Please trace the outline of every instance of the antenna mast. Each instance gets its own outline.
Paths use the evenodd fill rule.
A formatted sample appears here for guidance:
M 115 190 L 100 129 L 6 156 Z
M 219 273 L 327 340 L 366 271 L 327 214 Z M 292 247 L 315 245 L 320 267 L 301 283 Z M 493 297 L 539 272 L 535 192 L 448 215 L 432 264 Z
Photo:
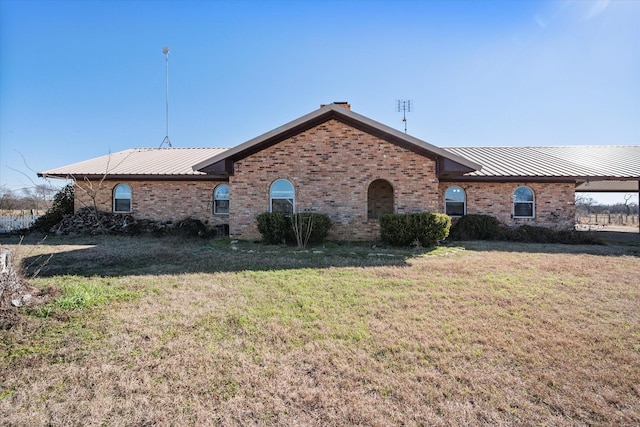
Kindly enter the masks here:
M 397 111 L 399 112 L 403 112 L 403 117 L 402 121 L 404 122 L 404 132 L 407 133 L 407 123 L 406 114 L 407 112 L 411 112 L 411 100 L 397 100 Z
M 169 136 L 169 108 L 168 93 L 169 87 L 168 80 L 169 58 L 169 51 L 170 53 L 169 47 L 165 46 L 162 51 L 166 57 L 166 81 L 165 92 L 166 98 L 165 96 L 166 103 L 165 101 L 166 113 L 166 135 L 161 144 L 160 143 L 160 148 L 166 143 L 169 148 L 173 147 L 172 146 Z

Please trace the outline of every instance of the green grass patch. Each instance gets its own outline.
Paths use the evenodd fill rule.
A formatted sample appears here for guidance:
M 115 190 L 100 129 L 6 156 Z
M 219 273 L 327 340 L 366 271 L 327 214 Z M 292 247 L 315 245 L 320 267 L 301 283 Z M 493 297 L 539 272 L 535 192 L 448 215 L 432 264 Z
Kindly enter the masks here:
M 123 283 L 116 283 L 113 279 L 93 278 L 85 278 L 77 276 L 63 276 L 53 280 L 47 280 L 46 282 L 49 286 L 52 284 L 62 289 L 63 293 L 51 302 L 32 310 L 31 313 L 40 317 L 47 317 L 55 313 L 79 311 L 104 305 L 114 301 L 126 301 L 139 298 L 141 293 L 128 289 Z

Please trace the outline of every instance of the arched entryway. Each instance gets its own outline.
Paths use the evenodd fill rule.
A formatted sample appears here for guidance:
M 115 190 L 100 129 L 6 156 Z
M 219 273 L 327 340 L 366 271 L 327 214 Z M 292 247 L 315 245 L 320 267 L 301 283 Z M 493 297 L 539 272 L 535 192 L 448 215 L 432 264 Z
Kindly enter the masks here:
M 379 219 L 382 215 L 394 213 L 394 191 L 392 185 L 387 181 L 383 179 L 377 179 L 370 184 L 368 189 L 367 198 L 368 207 L 367 212 L 367 217 L 369 220 L 374 219 Z

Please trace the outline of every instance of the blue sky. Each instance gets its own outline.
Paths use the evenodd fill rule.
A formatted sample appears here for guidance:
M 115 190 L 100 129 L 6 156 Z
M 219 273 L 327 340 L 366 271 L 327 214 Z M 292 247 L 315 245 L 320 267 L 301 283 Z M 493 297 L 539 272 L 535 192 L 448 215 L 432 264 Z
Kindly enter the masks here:
M 45 182 L 35 176 L 36 172 L 134 147 L 158 147 L 165 136 L 165 58 L 161 48 L 169 45 L 169 135 L 174 147 L 232 147 L 334 101 L 349 101 L 354 111 L 397 129 L 403 129 L 402 114 L 396 111 L 397 99 L 411 99 L 412 110 L 408 115 L 408 133 L 438 146 L 567 145 L 636 145 L 640 143 L 640 1 L 172 1 L 27 1 L 0 0 L 0 185 L 15 191 Z

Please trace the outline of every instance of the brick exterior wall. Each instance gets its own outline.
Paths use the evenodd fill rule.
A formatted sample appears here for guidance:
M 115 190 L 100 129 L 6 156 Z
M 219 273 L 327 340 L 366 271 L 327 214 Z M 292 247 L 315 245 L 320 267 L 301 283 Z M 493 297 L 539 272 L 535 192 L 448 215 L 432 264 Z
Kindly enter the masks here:
M 212 214 L 213 192 L 216 186 L 225 182 L 201 181 L 120 181 L 106 180 L 101 183 L 95 182 L 90 186 L 85 182 L 77 182 L 75 192 L 74 208 L 76 211 L 84 207 L 93 207 L 93 200 L 90 194 L 96 194 L 96 202 L 98 210 L 112 213 L 112 197 L 113 189 L 119 184 L 128 184 L 132 190 L 132 197 L 131 202 L 132 210 L 131 214 L 138 219 L 149 219 L 159 221 L 177 221 L 189 218 L 199 219 L 208 226 L 212 226 L 229 223 L 229 215 Z M 92 193 L 91 186 L 97 191 Z
M 139 219 L 177 221 L 187 218 L 199 219 L 209 226 L 228 224 L 231 237 L 249 240 L 260 239 L 255 219 L 258 214 L 269 211 L 269 192 L 271 184 L 278 179 L 287 179 L 294 185 L 296 211 L 328 214 L 334 224 L 329 233 L 329 240 L 373 241 L 379 239 L 379 221 L 368 217 L 368 208 L 386 210 L 389 202 L 384 186 L 373 185 L 370 194 L 380 196 L 378 203 L 368 204 L 369 185 L 378 179 L 386 180 L 394 190 L 392 204 L 394 213 L 445 212 L 444 193 L 449 186 L 458 185 L 466 191 L 467 213 L 493 215 L 509 225 L 532 224 L 558 228 L 571 228 L 575 224 L 574 183 L 522 182 L 438 182 L 435 161 L 334 120 L 330 120 L 234 163 L 235 173 L 229 178 L 230 194 L 230 215 L 212 215 L 213 190 L 222 182 L 190 180 L 186 181 L 123 181 L 105 180 L 96 194 L 97 209 L 112 212 L 112 191 L 118 183 L 128 184 L 132 190 L 132 215 Z M 515 188 L 527 185 L 535 193 L 535 219 L 512 219 L 512 196 Z M 75 209 L 93 205 L 86 182 L 77 182 Z
M 271 183 L 280 178 L 289 180 L 294 185 L 296 210 L 300 212 L 305 211 L 328 214 L 334 224 L 330 231 L 329 240 L 376 240 L 379 236 L 379 221 L 367 219 L 367 195 L 369 185 L 376 179 L 385 179 L 393 186 L 394 196 L 393 205 L 396 213 L 435 211 L 440 207 L 438 182 L 435 171 L 435 161 L 334 120 L 330 120 L 324 123 L 236 162 L 234 175 L 230 177 L 230 235 L 243 239 L 259 239 L 255 218 L 257 214 L 269 211 L 269 191 Z
M 466 194 L 467 207 L 467 214 L 481 214 L 494 216 L 508 225 L 513 226 L 528 224 L 560 229 L 566 229 L 573 228 L 575 221 L 575 184 L 571 183 L 527 182 L 446 182 L 442 181 L 440 185 L 440 196 L 441 204 L 439 208 L 443 213 L 445 208 L 444 195 L 447 188 L 456 185 L 464 189 Z M 521 186 L 527 186 L 534 192 L 535 208 L 535 218 L 512 218 L 513 194 L 514 190 Z

